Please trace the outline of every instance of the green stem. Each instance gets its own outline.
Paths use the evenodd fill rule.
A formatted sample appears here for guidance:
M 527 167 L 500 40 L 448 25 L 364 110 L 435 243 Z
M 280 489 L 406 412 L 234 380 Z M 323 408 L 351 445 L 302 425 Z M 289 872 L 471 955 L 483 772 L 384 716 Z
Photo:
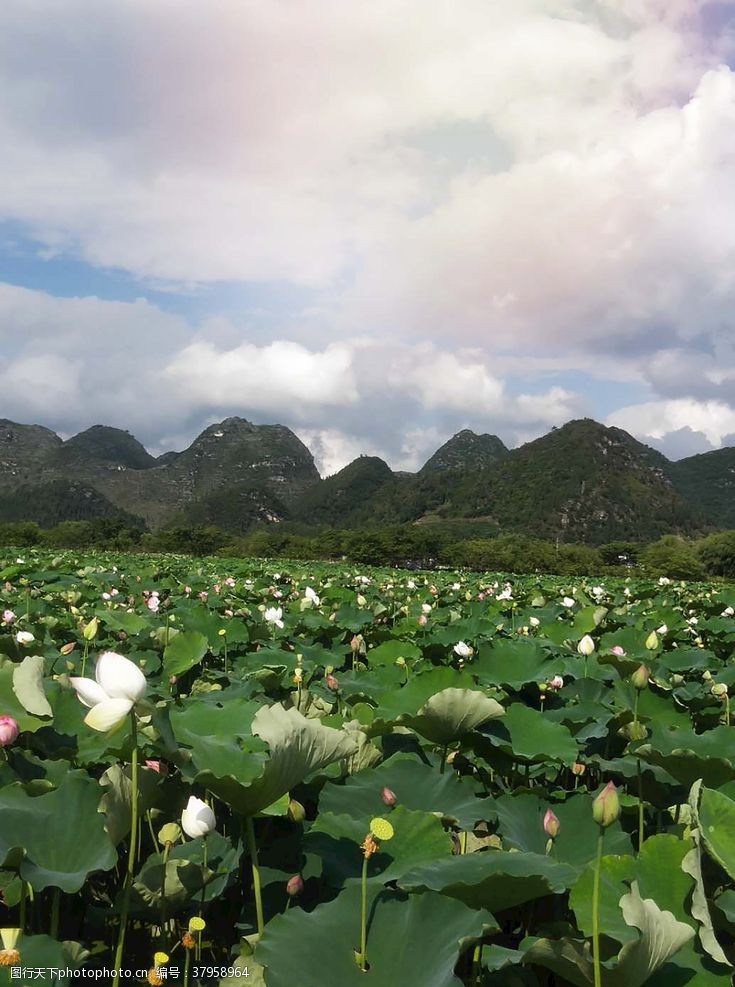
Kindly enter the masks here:
M 188 987 L 189 983 L 190 968 L 191 956 L 191 949 L 186 949 L 185 953 L 184 976 L 184 987 Z
M 208 860 L 208 851 L 207 836 L 203 836 L 203 871 L 206 871 Z M 199 930 L 197 936 L 197 944 L 196 948 L 197 960 L 201 961 L 202 934 L 202 930 Z M 206 888 L 206 883 L 202 884 L 201 896 L 199 910 L 199 917 L 202 917 L 204 907 Z
M 245 819 L 246 834 L 249 852 L 251 858 L 251 862 L 253 882 L 253 888 L 255 900 L 257 925 L 258 934 L 262 935 L 264 928 L 264 922 L 260 875 L 258 863 L 258 855 L 253 818 L 248 815 Z
M 113 987 L 118 987 L 122 962 L 133 878 L 135 870 L 138 835 L 138 767 L 137 724 L 135 712 L 131 709 L 131 730 L 132 744 L 131 767 L 131 825 L 126 876 L 124 885 L 119 929 L 115 955 Z
M 482 950 L 483 946 L 481 942 L 474 949 L 473 954 L 471 978 L 470 979 L 472 985 L 480 985 Z
M 600 826 L 599 831 L 593 883 L 592 920 L 594 978 L 594 987 L 601 987 L 602 983 L 601 974 L 600 948 L 599 937 L 599 908 L 601 863 L 604 839 L 604 828 Z
M 149 809 L 146 813 L 146 817 L 149 830 L 152 840 L 154 846 L 157 853 L 161 853 L 161 849 L 153 827 L 151 811 Z
M 638 798 L 638 825 L 639 829 L 638 838 L 638 847 L 639 853 L 642 849 L 644 840 L 644 807 L 642 795 L 642 778 L 641 761 L 639 757 L 637 760 L 637 776 Z
M 25 880 L 21 878 L 21 893 L 19 907 L 19 926 L 21 930 L 21 934 L 25 932 L 26 916 L 27 888 L 27 884 Z
M 365 972 L 367 968 L 367 879 L 368 857 L 366 853 L 363 860 L 361 882 L 361 923 L 360 946 L 360 956 L 359 961 L 361 970 Z
M 445 772 L 446 760 L 448 753 L 448 744 L 443 747 L 440 766 L 440 774 L 443 774 Z
M 58 887 L 54 887 L 52 894 L 51 920 L 50 929 L 51 938 L 58 939 L 59 929 L 61 891 Z
M 166 928 L 168 919 L 167 916 L 167 906 L 165 890 L 165 883 L 167 864 L 172 844 L 167 842 L 164 848 L 163 855 L 163 866 L 160 891 L 161 895 L 161 931 L 164 938 L 164 942 L 168 943 L 168 937 Z

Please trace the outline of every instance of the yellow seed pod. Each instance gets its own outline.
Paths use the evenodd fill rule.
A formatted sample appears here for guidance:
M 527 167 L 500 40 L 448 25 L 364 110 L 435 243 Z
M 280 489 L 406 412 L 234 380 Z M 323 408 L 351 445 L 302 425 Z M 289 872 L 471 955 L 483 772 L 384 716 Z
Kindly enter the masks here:
M 205 930 L 206 924 L 203 918 L 194 916 L 190 919 L 188 926 L 189 932 L 199 932 Z
M 168 954 L 162 951 L 159 951 L 154 954 L 154 967 L 158 968 L 168 963 L 170 958 Z
M 391 823 L 385 819 L 380 817 L 376 817 L 371 820 L 370 827 L 371 833 L 379 840 L 384 842 L 391 839 L 394 835 L 394 829 Z

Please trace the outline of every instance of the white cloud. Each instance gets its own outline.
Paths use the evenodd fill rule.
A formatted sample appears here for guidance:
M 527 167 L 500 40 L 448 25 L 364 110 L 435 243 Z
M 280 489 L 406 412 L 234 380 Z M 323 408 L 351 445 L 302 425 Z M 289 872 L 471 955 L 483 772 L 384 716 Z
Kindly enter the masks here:
M 727 437 L 735 433 L 735 408 L 722 402 L 714 401 L 698 401 L 691 399 L 677 399 L 666 401 L 654 401 L 619 409 L 608 417 L 607 424 L 625 429 L 641 439 L 663 440 L 671 433 L 686 429 L 701 433 L 711 445 L 717 447 Z
M 207 341 L 195 341 L 177 354 L 163 371 L 162 378 L 176 388 L 183 388 L 191 403 L 233 410 L 247 408 L 269 413 L 281 413 L 287 410 L 290 416 L 297 419 L 313 406 L 329 406 L 349 404 L 356 400 L 356 384 L 349 350 L 341 344 L 330 345 L 323 351 L 311 352 L 300 344 L 279 339 L 261 348 L 245 342 L 233 349 L 220 351 Z

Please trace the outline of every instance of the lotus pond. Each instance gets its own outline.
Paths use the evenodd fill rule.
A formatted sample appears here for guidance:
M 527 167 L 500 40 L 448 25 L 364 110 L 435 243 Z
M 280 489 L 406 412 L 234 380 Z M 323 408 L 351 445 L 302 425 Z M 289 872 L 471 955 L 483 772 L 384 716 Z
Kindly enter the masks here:
M 730 984 L 735 956 L 735 735 L 729 697 L 735 683 L 735 587 L 634 579 L 580 580 L 358 569 L 353 566 L 216 559 L 32 552 L 0 561 L 0 983 L 71 982 L 97 973 L 102 983 L 263 984 L 273 987 L 536 985 L 701 987 Z

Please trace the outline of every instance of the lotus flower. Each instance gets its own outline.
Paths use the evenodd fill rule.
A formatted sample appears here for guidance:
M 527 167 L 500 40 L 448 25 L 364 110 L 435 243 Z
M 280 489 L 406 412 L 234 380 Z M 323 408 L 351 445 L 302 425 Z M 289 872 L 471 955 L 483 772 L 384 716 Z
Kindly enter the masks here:
M 91 728 L 104 733 L 121 724 L 133 708 L 136 702 L 144 696 L 147 686 L 145 677 L 139 667 L 125 657 L 113 652 L 105 652 L 98 659 L 95 671 L 95 680 L 79 677 L 72 677 L 70 681 L 80 701 L 91 710 L 83 721 Z
M 26 631 L 18 631 L 15 637 L 16 642 L 21 645 L 28 645 L 32 643 L 35 639 L 34 635 L 30 632 Z
M 216 817 L 211 808 L 203 801 L 191 795 L 186 806 L 181 815 L 181 827 L 190 838 L 204 837 L 216 827 Z
M 305 599 L 309 600 L 313 605 L 318 606 L 320 605 L 320 597 L 316 593 L 312 587 L 307 586 L 305 590 Z
M 17 739 L 19 732 L 19 728 L 17 722 L 11 716 L 3 715 L 0 718 L 0 747 L 3 748 L 12 744 Z
M 283 613 L 281 607 L 275 607 L 271 608 L 267 608 L 264 612 L 264 620 L 268 623 L 283 629 L 284 625 L 282 618 Z
M 461 658 L 467 658 L 471 657 L 473 653 L 473 649 L 463 641 L 459 641 L 454 647 L 453 650 L 456 655 Z
M 593 653 L 595 649 L 595 645 L 594 641 L 590 635 L 584 635 L 577 645 L 577 650 L 580 655 L 587 657 Z
M 13 611 L 9 609 L 5 609 L 2 614 L 2 620 L 3 624 L 8 625 L 12 624 L 16 619 L 16 615 Z
M 543 828 L 546 835 L 552 839 L 554 839 L 558 836 L 560 829 L 560 821 L 551 808 L 547 809 L 543 819 Z

